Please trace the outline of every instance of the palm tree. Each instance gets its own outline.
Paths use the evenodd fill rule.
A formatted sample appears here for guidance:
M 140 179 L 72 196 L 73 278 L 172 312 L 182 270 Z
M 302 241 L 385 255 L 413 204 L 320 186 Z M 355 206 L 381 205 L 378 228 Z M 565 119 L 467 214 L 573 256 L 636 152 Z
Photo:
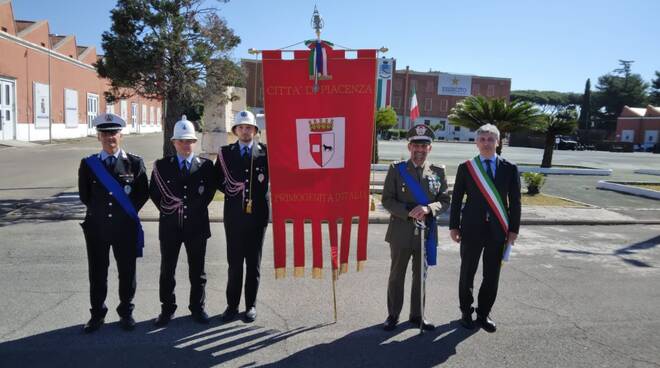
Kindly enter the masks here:
M 550 168 L 552 165 L 553 152 L 555 143 L 555 139 L 557 135 L 566 135 L 574 133 L 577 128 L 577 114 L 574 108 L 561 108 L 552 112 L 544 114 L 541 117 L 531 129 L 545 134 L 545 144 L 541 167 L 546 168 Z
M 534 123 L 538 121 L 540 114 L 538 109 L 528 102 L 517 101 L 509 102 L 503 99 L 487 99 L 481 96 L 470 96 L 459 102 L 451 109 L 448 119 L 451 124 L 462 126 L 474 130 L 485 124 L 489 123 L 495 125 L 499 129 L 501 134 L 499 144 L 496 152 L 501 155 L 502 147 L 501 141 L 503 136 L 511 132 L 531 127 Z

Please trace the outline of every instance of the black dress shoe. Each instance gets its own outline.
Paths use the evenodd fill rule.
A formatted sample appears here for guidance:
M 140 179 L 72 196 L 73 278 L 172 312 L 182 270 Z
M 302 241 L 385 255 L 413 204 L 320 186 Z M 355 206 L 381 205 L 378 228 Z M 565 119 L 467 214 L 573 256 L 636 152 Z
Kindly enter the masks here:
M 388 316 L 386 320 L 383 324 L 383 329 L 386 331 L 391 331 L 395 329 L 397 325 L 398 321 L 398 318 L 393 316 Z
M 233 320 L 237 317 L 238 313 L 238 309 L 231 309 L 228 307 L 221 315 L 220 317 L 222 322 L 229 322 Z
M 496 325 L 494 321 L 492 320 L 487 316 L 478 316 L 477 319 L 483 329 L 487 332 L 492 333 L 496 332 Z
M 421 323 L 421 325 L 423 330 L 428 330 L 426 331 L 434 330 L 436 326 L 432 323 L 426 320 L 422 320 L 421 317 L 409 317 L 409 322 L 413 324 L 417 327 L 419 327 Z
M 86 333 L 91 333 L 99 329 L 104 323 L 104 318 L 102 317 L 93 317 L 84 325 L 83 330 Z
M 119 323 L 121 328 L 126 331 L 131 331 L 135 329 L 136 323 L 136 322 L 130 314 L 129 316 L 121 317 Z
M 474 329 L 474 324 L 471 313 L 462 313 L 462 316 L 460 322 L 463 327 L 470 330 Z
M 256 321 L 257 313 L 256 307 L 252 306 L 254 307 L 249 308 L 245 313 L 245 321 L 249 323 Z
M 174 314 L 170 313 L 162 312 L 154 321 L 154 325 L 158 327 L 163 327 L 167 325 L 171 320 Z
M 192 317 L 195 322 L 202 324 L 208 324 L 210 323 L 210 319 L 207 313 L 203 310 L 192 313 Z

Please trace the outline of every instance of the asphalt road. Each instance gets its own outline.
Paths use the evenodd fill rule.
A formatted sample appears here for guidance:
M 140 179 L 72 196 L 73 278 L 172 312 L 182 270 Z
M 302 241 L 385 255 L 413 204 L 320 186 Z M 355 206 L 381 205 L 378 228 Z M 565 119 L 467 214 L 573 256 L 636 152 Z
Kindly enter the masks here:
M 180 306 L 176 318 L 166 329 L 155 329 L 151 323 L 159 310 L 157 285 L 159 261 L 156 223 L 144 223 L 147 242 L 144 258 L 139 260 L 135 316 L 139 323 L 135 332 L 122 332 L 116 324 L 117 286 L 115 265 L 110 269 L 107 324 L 94 335 L 83 335 L 80 327 L 88 317 L 87 265 L 82 234 L 76 222 L 23 222 L 1 227 L 0 248 L 0 367 L 72 367 L 167 366 L 208 367 L 212 366 L 363 367 L 411 366 L 486 367 L 660 367 L 660 226 L 524 227 L 510 262 L 503 266 L 499 295 L 492 316 L 498 323 L 498 332 L 492 335 L 480 330 L 467 332 L 458 325 L 457 290 L 459 259 L 457 246 L 449 243 L 445 228 L 441 233 L 438 265 L 429 271 L 427 316 L 439 326 L 435 331 L 419 336 L 417 330 L 405 322 L 390 334 L 379 328 L 386 315 L 386 283 L 389 265 L 389 249 L 383 241 L 385 225 L 369 226 L 369 258 L 364 272 L 354 272 L 354 267 L 337 282 L 339 319 L 333 324 L 331 282 L 327 271 L 324 280 L 298 279 L 274 280 L 271 230 L 265 241 L 258 321 L 250 325 L 237 321 L 222 326 L 216 317 L 210 326 L 200 326 L 190 321 L 186 308 L 188 288 L 186 258 L 182 255 L 176 280 Z M 214 224 L 207 254 L 207 310 L 215 317 L 225 308 L 226 265 L 222 224 Z M 408 316 L 408 304 L 404 304 L 402 320 Z

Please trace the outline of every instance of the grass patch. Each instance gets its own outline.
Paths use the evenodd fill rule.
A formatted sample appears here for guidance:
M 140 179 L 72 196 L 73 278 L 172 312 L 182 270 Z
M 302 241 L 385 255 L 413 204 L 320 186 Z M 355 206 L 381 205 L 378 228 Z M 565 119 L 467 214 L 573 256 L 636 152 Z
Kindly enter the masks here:
M 644 189 L 648 189 L 658 191 L 660 191 L 660 184 L 655 183 L 651 183 L 645 184 L 640 183 L 636 184 L 630 184 L 631 186 L 638 187 Z
M 542 206 L 565 207 L 586 207 L 579 203 L 571 201 L 561 198 L 540 193 L 535 195 L 530 195 L 526 193 L 522 193 L 521 201 L 523 206 Z
M 584 169 L 597 169 L 597 168 L 575 165 L 568 165 L 554 164 L 550 167 L 553 168 L 563 168 Z M 540 167 L 540 164 L 524 163 L 516 163 L 517 166 L 538 167 Z

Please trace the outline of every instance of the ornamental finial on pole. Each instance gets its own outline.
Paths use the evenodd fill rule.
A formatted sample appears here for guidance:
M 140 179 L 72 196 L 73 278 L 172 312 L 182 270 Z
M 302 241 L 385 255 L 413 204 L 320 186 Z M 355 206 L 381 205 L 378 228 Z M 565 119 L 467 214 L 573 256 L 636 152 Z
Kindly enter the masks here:
M 314 29 L 317 36 L 317 39 L 320 39 L 320 35 L 321 31 L 324 26 L 324 22 L 323 19 L 318 11 L 316 4 L 314 10 L 313 15 L 311 21 L 311 25 L 313 29 Z

